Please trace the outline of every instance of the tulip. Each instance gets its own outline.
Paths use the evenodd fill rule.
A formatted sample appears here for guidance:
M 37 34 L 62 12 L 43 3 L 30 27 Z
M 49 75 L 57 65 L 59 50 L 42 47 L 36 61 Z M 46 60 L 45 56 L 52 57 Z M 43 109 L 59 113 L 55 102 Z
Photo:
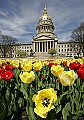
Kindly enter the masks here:
M 73 85 L 73 84 L 78 77 L 78 75 L 72 70 L 68 71 L 65 71 L 60 75 L 57 77 L 60 79 L 60 83 L 64 86 L 69 86 Z
M 50 89 L 44 89 L 37 92 L 39 93 L 35 94 L 34 95 L 32 99 L 34 103 L 35 101 L 35 104 L 36 108 L 34 108 L 34 112 L 39 116 L 42 118 L 46 118 L 48 113 L 50 110 L 55 108 L 53 104 L 56 102 L 57 98 L 57 96 L 53 88 L 48 88 Z
M 64 70 L 64 68 L 63 68 L 59 65 L 55 66 L 54 64 L 51 68 L 51 72 L 54 76 L 58 76 L 60 73 L 61 75 Z

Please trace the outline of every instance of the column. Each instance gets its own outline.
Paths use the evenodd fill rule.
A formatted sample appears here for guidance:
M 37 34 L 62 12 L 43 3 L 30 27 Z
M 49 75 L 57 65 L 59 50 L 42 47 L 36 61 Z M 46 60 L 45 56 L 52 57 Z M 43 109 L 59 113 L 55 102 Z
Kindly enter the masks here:
M 33 44 L 33 50 L 35 53 L 35 41 Z
M 39 43 L 39 53 L 40 51 L 40 41 Z
M 38 42 L 36 42 L 36 52 L 38 52 Z
M 42 43 L 42 53 L 43 51 L 43 41 Z
M 46 52 L 46 42 L 44 42 L 44 46 L 45 50 L 44 52 Z
M 48 51 L 48 40 L 47 42 L 47 53 Z
M 57 42 L 55 42 L 55 48 L 57 51 Z
M 51 40 L 50 42 L 50 49 L 51 47 Z
M 39 52 L 39 42 L 37 42 L 37 52 Z

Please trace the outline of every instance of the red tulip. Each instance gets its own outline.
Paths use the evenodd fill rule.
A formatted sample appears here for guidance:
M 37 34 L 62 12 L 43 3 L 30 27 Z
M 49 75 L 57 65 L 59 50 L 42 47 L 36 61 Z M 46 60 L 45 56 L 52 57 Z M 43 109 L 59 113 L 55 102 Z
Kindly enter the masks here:
M 65 66 L 67 66 L 67 62 L 63 61 L 62 64 Z
M 13 70 L 14 67 L 11 65 L 6 65 L 5 69 L 10 71 Z
M 80 79 L 81 78 L 83 81 L 84 79 L 84 68 L 79 68 L 77 72 L 77 73 Z
M 50 66 L 50 67 L 54 65 L 57 66 L 57 63 L 54 63 L 53 60 L 50 60 L 48 66 Z
M 83 65 L 81 64 L 80 63 L 80 68 L 84 68 L 84 63 Z
M 72 70 L 78 70 L 80 66 L 80 64 L 76 62 L 71 63 L 69 64 L 69 68 Z
M 14 72 L 12 72 L 8 70 L 2 73 L 4 74 L 1 74 L 1 79 L 9 81 L 7 80 L 9 80 L 14 76 Z

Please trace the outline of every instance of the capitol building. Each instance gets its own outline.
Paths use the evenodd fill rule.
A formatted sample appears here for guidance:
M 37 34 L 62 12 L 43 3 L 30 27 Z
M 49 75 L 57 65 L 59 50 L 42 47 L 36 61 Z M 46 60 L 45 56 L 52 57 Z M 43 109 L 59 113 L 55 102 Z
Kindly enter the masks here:
M 77 55 L 77 54 L 73 48 L 75 48 L 76 43 L 74 42 L 59 42 L 58 37 L 57 39 L 57 35 L 54 34 L 54 28 L 55 28 L 52 21 L 51 17 L 48 15 L 47 10 L 45 5 L 42 16 L 40 16 L 37 27 L 36 28 L 36 34 L 37 32 L 36 36 L 33 36 L 32 41 L 31 43 L 19 43 L 15 45 L 13 50 L 12 51 L 12 57 L 17 57 L 17 55 L 15 53 L 16 50 L 23 50 L 28 53 L 29 57 L 31 53 L 31 49 L 34 53 L 34 56 L 38 57 L 39 56 L 48 56 L 48 50 L 51 48 L 55 48 L 57 52 L 56 54 L 57 56 L 61 56 L 65 57 L 67 56 L 71 56 L 73 57 Z M 82 55 L 82 54 L 83 53 L 79 54 Z

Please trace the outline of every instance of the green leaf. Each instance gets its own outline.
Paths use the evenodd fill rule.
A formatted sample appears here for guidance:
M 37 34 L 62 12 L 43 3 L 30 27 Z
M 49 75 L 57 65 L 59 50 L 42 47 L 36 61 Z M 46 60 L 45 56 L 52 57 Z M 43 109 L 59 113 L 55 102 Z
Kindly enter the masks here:
M 19 106 L 19 108 L 24 105 L 24 101 L 23 98 L 19 98 L 18 102 Z
M 71 111 L 70 103 L 67 103 L 63 109 L 62 111 L 63 119 L 63 120 L 67 120 L 68 114 L 69 116 L 69 111 Z
M 26 106 L 26 110 L 28 115 L 29 120 L 36 120 L 36 117 L 32 107 L 28 106 Z
M 58 105 L 60 106 L 56 107 L 56 113 L 60 112 L 62 108 L 62 105 Z
M 68 117 L 67 115 L 67 120 L 77 120 L 77 118 L 76 114 L 72 114 L 70 111 Z
M 81 110 L 77 112 L 77 116 L 80 117 L 84 116 L 84 110 Z
M 6 97 L 7 101 L 9 101 L 10 93 L 9 89 L 7 89 L 6 93 Z
M 3 104 L 1 100 L 0 102 L 0 120 L 4 120 L 6 112 L 6 107 L 4 103 Z
M 23 92 L 23 96 L 24 95 L 26 100 L 28 100 L 28 94 L 25 88 L 24 87 L 24 86 L 21 82 L 21 86 L 20 91 Z
M 42 86 L 42 81 L 38 80 L 38 88 Z
M 14 75 L 16 78 L 16 79 L 18 83 L 19 75 L 21 71 L 20 69 L 14 69 Z
M 36 118 L 32 107 L 29 107 L 29 115 L 31 116 L 31 120 L 36 120 Z

